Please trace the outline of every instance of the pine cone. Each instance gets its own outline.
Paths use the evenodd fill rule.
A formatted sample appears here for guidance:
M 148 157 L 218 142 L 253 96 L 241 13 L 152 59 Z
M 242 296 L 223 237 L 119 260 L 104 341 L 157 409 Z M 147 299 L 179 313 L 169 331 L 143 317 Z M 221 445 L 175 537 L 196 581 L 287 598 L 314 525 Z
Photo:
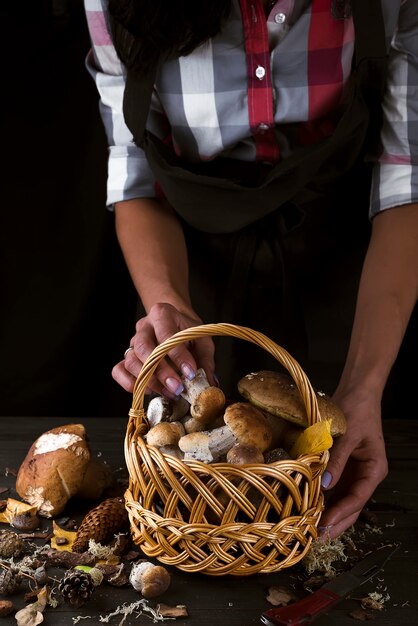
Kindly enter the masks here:
M 92 539 L 98 543 L 105 543 L 113 538 L 114 534 L 128 526 L 129 520 L 125 506 L 124 499 L 120 498 L 110 498 L 105 500 L 95 508 L 90 511 L 83 519 L 77 531 L 76 538 L 72 546 L 72 552 L 83 552 L 88 550 L 89 540 Z
M 22 540 L 17 533 L 9 530 L 0 530 L 0 557 L 6 558 L 17 557 L 22 553 L 24 548 L 24 544 Z
M 21 578 L 15 570 L 4 569 L 0 571 L 0 594 L 5 595 L 10 595 L 14 593 L 19 587 L 21 582 Z
M 93 580 L 89 573 L 76 570 L 68 570 L 58 585 L 58 589 L 66 603 L 73 607 L 77 608 L 86 603 L 91 597 L 95 588 Z

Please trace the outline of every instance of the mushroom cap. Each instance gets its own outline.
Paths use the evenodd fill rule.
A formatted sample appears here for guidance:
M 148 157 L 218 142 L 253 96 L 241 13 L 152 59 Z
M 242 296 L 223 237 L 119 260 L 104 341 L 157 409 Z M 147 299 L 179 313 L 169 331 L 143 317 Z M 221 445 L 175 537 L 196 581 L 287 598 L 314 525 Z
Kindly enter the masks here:
M 67 424 L 47 431 L 38 437 L 32 445 L 19 469 L 16 481 L 16 491 L 23 500 L 37 507 L 40 515 L 47 517 L 55 516 L 64 510 L 68 500 L 79 492 L 91 456 L 85 429 L 82 424 Z
M 204 389 L 196 398 L 194 402 L 191 406 L 190 413 L 193 418 L 206 424 L 214 420 L 222 411 L 225 405 L 226 400 L 223 391 L 217 387 L 211 386 Z
M 272 439 L 272 431 L 267 421 L 262 412 L 250 403 L 242 402 L 238 402 L 228 406 L 224 415 L 224 421 L 230 429 L 239 443 L 256 446 L 262 453 L 270 447 Z
M 227 456 L 227 462 L 231 464 L 237 465 L 252 464 L 260 464 L 264 463 L 264 457 L 261 451 L 256 447 L 251 445 L 241 444 L 236 444 L 228 451 Z
M 156 565 L 150 562 L 145 561 L 134 565 L 131 571 L 130 577 L 130 581 L 135 590 L 140 592 L 145 598 L 152 598 L 162 594 L 170 587 L 171 577 L 169 573 L 164 567 Z
M 181 423 L 177 422 L 162 422 L 157 424 L 149 430 L 146 436 L 146 441 L 148 445 L 157 447 L 173 445 L 177 444 L 180 438 L 184 433 L 184 429 Z
M 208 434 L 205 432 L 194 432 L 183 436 L 179 441 L 178 445 L 181 451 L 185 453 L 185 459 L 193 459 L 200 460 L 204 462 L 210 462 L 214 460 L 211 452 L 209 449 L 209 444 L 210 440 Z
M 238 390 L 241 395 L 252 404 L 273 415 L 281 417 L 300 426 L 305 427 L 309 426 L 304 403 L 297 387 L 290 376 L 274 371 L 262 371 L 245 375 L 238 383 Z M 344 413 L 332 400 L 328 395 L 322 392 L 316 391 L 316 395 L 320 414 L 323 419 L 330 420 L 332 437 L 346 433 L 346 421 Z

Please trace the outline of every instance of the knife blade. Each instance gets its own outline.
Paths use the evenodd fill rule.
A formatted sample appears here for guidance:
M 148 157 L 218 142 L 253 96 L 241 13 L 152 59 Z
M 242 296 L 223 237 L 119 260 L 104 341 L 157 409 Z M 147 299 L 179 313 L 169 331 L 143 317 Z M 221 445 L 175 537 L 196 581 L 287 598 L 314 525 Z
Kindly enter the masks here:
M 348 593 L 369 580 L 382 569 L 385 564 L 398 548 L 398 546 L 388 545 L 371 553 L 360 561 L 350 570 L 342 573 L 322 586 L 321 588 L 305 598 L 289 605 L 268 610 L 261 615 L 261 622 L 267 626 L 295 626 L 310 623 L 320 615 L 326 612 L 333 606 L 343 600 Z

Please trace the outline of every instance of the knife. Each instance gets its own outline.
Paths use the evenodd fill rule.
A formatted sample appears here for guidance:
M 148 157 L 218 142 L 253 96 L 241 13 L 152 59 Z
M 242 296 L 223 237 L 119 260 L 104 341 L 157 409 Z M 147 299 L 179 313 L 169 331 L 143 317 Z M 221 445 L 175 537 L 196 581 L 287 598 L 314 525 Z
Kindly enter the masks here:
M 377 550 L 364 558 L 350 570 L 340 574 L 335 578 L 325 584 L 318 590 L 301 600 L 286 606 L 269 610 L 261 614 L 261 622 L 267 626 L 295 626 L 309 623 L 338 603 L 350 592 L 370 579 L 383 568 L 386 562 L 399 547 L 391 545 Z

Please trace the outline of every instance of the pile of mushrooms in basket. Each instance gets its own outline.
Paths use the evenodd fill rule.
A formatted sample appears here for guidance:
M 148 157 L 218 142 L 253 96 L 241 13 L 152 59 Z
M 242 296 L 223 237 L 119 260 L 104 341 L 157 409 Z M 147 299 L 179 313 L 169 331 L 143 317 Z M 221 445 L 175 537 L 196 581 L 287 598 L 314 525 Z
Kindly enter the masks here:
M 205 463 L 226 462 L 237 465 L 269 463 L 298 457 L 302 454 L 319 453 L 331 447 L 334 437 L 344 434 L 347 426 L 344 415 L 327 394 L 316 392 L 321 421 L 309 427 L 303 401 L 295 384 L 289 375 L 273 371 L 262 371 L 244 376 L 238 383 L 238 390 L 244 400 L 228 404 L 222 390 L 209 384 L 204 369 L 199 369 L 193 381 L 183 380 L 185 389 L 178 400 L 174 401 L 161 396 L 154 397 L 149 403 L 147 413 L 149 428 L 145 438 L 147 444 L 159 448 L 162 453 L 173 455 L 182 460 L 196 460 Z

